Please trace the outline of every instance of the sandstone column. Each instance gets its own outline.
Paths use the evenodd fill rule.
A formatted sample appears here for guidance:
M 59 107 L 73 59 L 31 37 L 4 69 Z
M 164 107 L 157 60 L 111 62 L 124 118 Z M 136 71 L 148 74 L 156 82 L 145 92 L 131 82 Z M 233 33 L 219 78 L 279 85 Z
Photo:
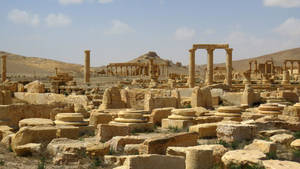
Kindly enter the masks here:
M 294 63 L 295 62 L 291 61 L 291 75 L 295 74 L 293 73 L 294 71 L 293 72 L 294 68 Z
M 207 61 L 207 85 L 209 85 L 213 84 L 213 55 L 214 49 L 212 48 L 208 48 L 210 49 L 207 49 L 208 56 Z
M 300 75 L 300 62 L 298 62 L 298 75 Z
M 269 64 L 265 63 L 265 74 L 267 74 L 267 69 L 268 71 L 267 66 Z
M 257 76 L 258 70 L 258 65 L 256 60 L 255 63 L 255 70 Z
M 195 49 L 191 49 L 189 50 L 190 54 L 190 58 L 189 71 L 189 87 L 192 88 L 195 86 Z
M 1 75 L 2 79 L 2 81 L 3 83 L 6 79 L 6 57 L 4 54 L 1 58 L 1 62 L 2 76 Z
M 288 63 L 284 62 L 284 71 L 288 70 L 287 69 L 287 68 L 286 64 Z
M 226 49 L 227 54 L 226 63 L 226 84 L 231 87 L 232 85 L 232 53 L 233 49 L 231 48 L 227 48 L 229 49 Z M 250 65 L 250 73 L 251 71 L 251 63 Z
M 251 73 L 252 70 L 252 62 L 249 62 L 249 69 Z
M 284 85 L 290 84 L 290 79 L 289 72 L 290 71 L 287 70 L 283 71 L 283 75 L 282 84 L 286 84 Z
M 84 75 L 84 81 L 85 83 L 89 83 L 90 81 L 90 50 L 85 50 L 85 60 Z

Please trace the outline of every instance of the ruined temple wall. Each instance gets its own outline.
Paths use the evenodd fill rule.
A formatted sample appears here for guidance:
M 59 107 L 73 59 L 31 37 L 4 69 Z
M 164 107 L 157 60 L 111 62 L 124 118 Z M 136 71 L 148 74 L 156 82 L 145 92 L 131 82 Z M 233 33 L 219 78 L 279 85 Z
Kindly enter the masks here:
M 83 95 L 72 95 L 66 96 L 61 94 L 47 93 L 33 93 L 19 92 L 15 92 L 14 95 L 14 97 L 18 99 L 26 102 L 30 104 L 48 104 L 54 102 L 68 103 L 75 104 L 82 104 L 83 106 L 87 106 L 88 104 L 88 100 L 87 96 Z
M 20 120 L 28 118 L 40 118 L 53 119 L 57 113 L 67 112 L 70 113 L 74 112 L 74 107 L 63 104 L 58 104 L 60 105 L 54 104 L 14 104 L 10 105 L 0 105 L 0 125 L 7 125 L 13 128 L 18 128 L 18 124 Z

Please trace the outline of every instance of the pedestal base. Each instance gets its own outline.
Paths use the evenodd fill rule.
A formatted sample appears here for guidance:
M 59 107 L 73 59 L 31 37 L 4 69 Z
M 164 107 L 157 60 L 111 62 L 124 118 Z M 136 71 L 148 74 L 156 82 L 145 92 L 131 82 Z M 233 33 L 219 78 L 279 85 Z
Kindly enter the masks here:
M 112 125 L 121 126 L 125 126 L 129 127 L 130 132 L 143 132 L 152 131 L 154 127 L 153 123 L 122 123 L 113 121 L 108 124 Z
M 193 120 L 181 120 L 167 119 L 163 119 L 162 122 L 162 128 L 168 129 L 169 128 L 185 129 L 186 129 L 195 124 L 195 121 Z

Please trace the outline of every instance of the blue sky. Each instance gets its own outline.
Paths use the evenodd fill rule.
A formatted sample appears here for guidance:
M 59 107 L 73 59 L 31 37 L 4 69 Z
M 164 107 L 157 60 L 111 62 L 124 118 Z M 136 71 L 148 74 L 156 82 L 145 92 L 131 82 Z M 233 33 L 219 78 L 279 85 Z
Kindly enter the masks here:
M 89 48 L 92 52 L 91 65 L 96 66 L 106 65 L 111 62 L 123 62 L 134 58 L 149 51 L 155 51 L 163 58 L 188 64 L 189 49 L 196 43 L 229 43 L 230 47 L 234 48 L 233 60 L 253 57 L 286 49 L 300 47 L 300 0 L 167 0 L 0 0 L 0 50 L 11 52 L 27 56 L 32 56 L 82 64 L 84 60 L 84 50 Z M 197 64 L 206 64 L 206 51 L 197 51 Z M 215 63 L 225 61 L 225 52 L 218 49 L 215 53 Z

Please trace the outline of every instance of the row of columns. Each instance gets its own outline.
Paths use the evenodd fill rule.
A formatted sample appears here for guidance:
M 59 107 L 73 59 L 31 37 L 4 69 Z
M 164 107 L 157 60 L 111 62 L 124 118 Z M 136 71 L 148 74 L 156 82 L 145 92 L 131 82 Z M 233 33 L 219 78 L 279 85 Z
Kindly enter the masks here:
M 294 62 L 297 62 L 298 64 L 298 74 L 300 74 L 300 61 L 285 61 L 284 64 L 284 70 L 287 71 L 288 71 L 287 68 L 287 62 L 290 62 L 291 64 L 291 68 L 290 71 L 291 69 L 291 74 L 294 74 Z
M 208 85 L 214 84 L 213 83 L 213 63 L 214 57 L 213 53 L 215 49 L 213 48 L 207 48 L 207 64 L 206 83 Z M 226 58 L 226 76 L 225 83 L 229 86 L 233 85 L 232 84 L 232 53 L 233 49 L 231 48 L 226 48 L 227 57 Z M 196 48 L 195 50 L 194 48 L 189 50 L 190 54 L 189 74 L 189 87 L 192 88 L 195 86 L 195 54 Z
M 106 75 L 113 75 L 134 76 L 143 75 L 147 76 L 153 74 L 163 75 L 167 76 L 168 72 L 168 70 L 167 65 L 153 65 L 149 64 L 149 66 L 142 66 L 138 65 L 136 66 L 128 65 L 130 66 L 122 65 L 108 65 L 106 69 L 107 69 L 106 73 L 108 74 Z

